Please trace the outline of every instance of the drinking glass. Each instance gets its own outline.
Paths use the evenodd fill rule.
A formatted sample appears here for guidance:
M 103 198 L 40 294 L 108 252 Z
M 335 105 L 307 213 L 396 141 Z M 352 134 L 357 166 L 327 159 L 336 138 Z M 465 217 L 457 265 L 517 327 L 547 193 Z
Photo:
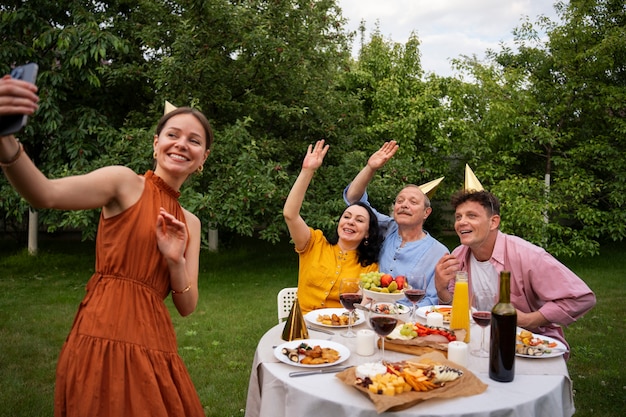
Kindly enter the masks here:
M 352 325 L 354 321 L 354 303 L 361 303 L 363 299 L 362 291 L 360 285 L 360 279 L 356 277 L 352 278 L 344 278 L 340 280 L 339 294 L 340 302 L 345 309 L 349 311 L 348 324 L 348 330 L 340 334 L 343 336 L 352 338 L 357 336 L 352 330 Z
M 425 275 L 421 273 L 417 273 L 408 276 L 407 282 L 408 286 L 404 291 L 405 296 L 412 304 L 412 309 L 410 319 L 412 323 L 416 323 L 417 319 L 416 317 L 417 303 L 422 300 L 425 296 L 426 290 L 426 279 Z
M 381 362 L 384 363 L 385 347 L 385 337 L 391 333 L 396 327 L 399 321 L 400 311 L 398 305 L 392 302 L 379 302 L 371 305 L 368 314 L 368 319 L 370 326 L 378 335 L 381 339 Z
M 471 350 L 471 354 L 478 357 L 489 357 L 489 353 L 485 346 L 484 337 L 485 339 L 485 328 L 490 324 L 491 316 L 491 311 L 496 303 L 496 298 L 494 294 L 488 291 L 479 290 L 473 292 L 471 297 L 472 317 L 475 323 L 481 327 L 481 339 L 480 348 Z

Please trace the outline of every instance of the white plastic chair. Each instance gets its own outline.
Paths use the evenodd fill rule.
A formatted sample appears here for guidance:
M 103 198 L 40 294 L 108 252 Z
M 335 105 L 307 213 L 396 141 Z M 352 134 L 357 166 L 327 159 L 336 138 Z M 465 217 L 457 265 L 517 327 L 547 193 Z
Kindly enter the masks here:
M 288 318 L 293 304 L 297 294 L 297 287 L 290 287 L 281 289 L 277 296 L 278 319 L 278 323 L 284 322 L 282 321 Z

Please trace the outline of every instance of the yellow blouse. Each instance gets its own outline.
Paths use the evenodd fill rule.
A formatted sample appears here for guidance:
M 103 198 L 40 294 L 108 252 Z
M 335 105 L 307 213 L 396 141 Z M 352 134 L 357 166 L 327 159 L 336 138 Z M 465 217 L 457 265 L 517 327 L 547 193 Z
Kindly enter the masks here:
M 361 273 L 378 271 L 378 264 L 376 263 L 363 267 L 358 263 L 357 251 L 342 251 L 338 244 L 332 245 L 328 243 L 321 230 L 315 230 L 311 228 L 311 237 L 305 248 L 301 251 L 296 251 L 299 255 L 298 299 L 303 315 L 315 309 L 328 308 L 341 308 L 339 297 L 339 286 L 342 277 L 358 277 Z

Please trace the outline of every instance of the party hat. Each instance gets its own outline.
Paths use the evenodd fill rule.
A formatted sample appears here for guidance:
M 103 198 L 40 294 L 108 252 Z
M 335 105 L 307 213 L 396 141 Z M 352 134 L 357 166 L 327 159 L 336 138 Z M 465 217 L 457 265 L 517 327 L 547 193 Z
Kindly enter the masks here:
M 177 107 L 173 105 L 168 101 L 166 99 L 164 109 L 164 114 L 166 114 L 176 109 Z
M 434 194 L 436 190 L 439 185 L 443 180 L 446 177 L 442 177 L 437 179 L 421 185 L 418 187 L 428 196 L 429 200 Z
M 282 337 L 283 340 L 290 341 L 300 339 L 308 339 L 309 337 L 308 331 L 301 311 L 297 297 L 296 297 L 294 301 L 289 315 L 285 323 L 285 326 L 283 330 Z
M 479 191 L 483 191 L 484 189 L 482 185 L 473 172 L 470 167 L 466 163 L 465 170 L 465 179 L 464 190 L 470 192 Z

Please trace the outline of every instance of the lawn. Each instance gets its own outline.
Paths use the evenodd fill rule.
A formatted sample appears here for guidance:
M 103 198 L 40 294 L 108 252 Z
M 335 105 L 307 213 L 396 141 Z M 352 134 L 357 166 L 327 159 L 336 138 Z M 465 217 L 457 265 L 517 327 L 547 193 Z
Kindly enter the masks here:
M 265 331 L 276 323 L 276 293 L 283 287 L 296 285 L 297 276 L 297 258 L 289 242 L 274 245 L 251 239 L 226 239 L 219 253 L 202 252 L 200 279 L 201 297 L 196 312 L 187 318 L 179 317 L 168 299 L 178 336 L 179 348 L 204 405 L 207 417 L 243 416 L 249 374 L 257 341 Z M 70 327 L 78 304 L 84 293 L 84 286 L 93 271 L 94 257 L 92 243 L 47 239 L 42 241 L 38 257 L 30 257 L 24 249 L 25 245 L 9 241 L 0 242 L 0 405 L 0 416 L 23 417 L 52 416 L 55 365 L 59 350 Z M 599 257 L 564 259 L 565 263 L 580 275 L 597 294 L 598 305 L 586 316 L 565 331 L 572 348 L 572 357 L 568 364 L 575 392 L 576 416 L 621 416 L 626 408 L 626 383 L 622 370 L 625 366 L 620 341 L 624 339 L 624 323 L 626 315 L 626 292 L 623 279 L 626 272 L 626 243 L 605 245 Z M 448 238 L 443 241 L 450 247 L 456 244 L 456 238 Z

